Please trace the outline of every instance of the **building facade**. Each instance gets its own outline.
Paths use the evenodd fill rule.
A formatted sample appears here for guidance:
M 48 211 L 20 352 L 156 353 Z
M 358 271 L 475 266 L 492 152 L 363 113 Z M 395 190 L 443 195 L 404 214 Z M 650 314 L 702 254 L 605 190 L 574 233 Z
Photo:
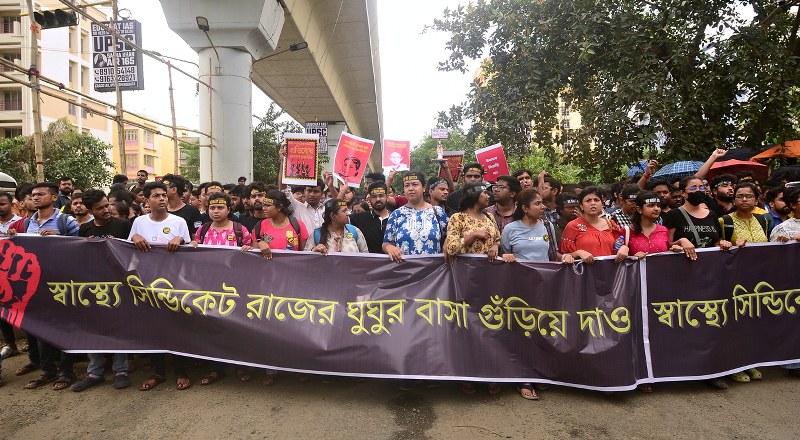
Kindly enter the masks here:
M 124 127 L 124 148 L 126 167 L 124 174 L 131 178 L 135 178 L 137 171 L 142 169 L 154 176 L 162 176 L 166 174 L 176 172 L 176 161 L 173 142 L 171 138 L 160 133 L 171 135 L 171 128 L 165 127 L 128 114 L 124 118 L 132 123 L 125 122 Z M 113 154 L 115 163 L 119 168 L 119 149 L 117 143 L 117 124 L 113 124 Z

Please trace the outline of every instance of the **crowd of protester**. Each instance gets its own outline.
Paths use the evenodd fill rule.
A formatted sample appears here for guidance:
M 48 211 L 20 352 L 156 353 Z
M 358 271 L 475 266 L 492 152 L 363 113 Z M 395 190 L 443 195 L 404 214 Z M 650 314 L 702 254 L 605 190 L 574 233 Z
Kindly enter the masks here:
M 290 187 L 281 183 L 247 182 L 243 176 L 237 183 L 204 182 L 196 187 L 179 175 L 167 174 L 158 181 L 148 181 L 148 172 L 140 170 L 134 183 L 118 175 L 109 191 L 76 188 L 68 176 L 55 183 L 20 184 L 14 194 L 0 193 L 0 233 L 126 238 L 144 253 L 157 244 L 174 253 L 181 245 L 213 245 L 260 251 L 264 259 L 271 259 L 273 250 L 386 254 L 392 262 L 401 262 L 406 255 L 441 254 L 450 262 L 460 254 L 486 254 L 489 261 L 512 263 L 518 260 L 592 264 L 595 257 L 614 256 L 616 262 L 662 252 L 684 253 L 691 261 L 699 258 L 696 248 L 718 247 L 723 250 L 758 242 L 800 240 L 800 167 L 788 166 L 776 169 L 767 180 L 759 182 L 751 172 L 718 175 L 709 181 L 705 178 L 713 163 L 725 153 L 717 149 L 695 175 L 667 180 L 652 179 L 657 163 L 651 161 L 643 175 L 608 185 L 585 182 L 565 184 L 544 171 L 519 170 L 490 184 L 484 180 L 485 169 L 476 162 L 462 167 L 463 186 L 457 188 L 444 162 L 440 161 L 440 175 L 429 178 L 417 171 L 366 174 L 363 191 L 336 184 L 330 172 L 313 185 Z M 64 353 L 33 335 L 27 334 L 27 363 L 15 372 L 19 377 L 39 370 L 41 374 L 24 385 L 31 390 L 53 382 L 53 388 L 82 391 L 105 381 L 106 356 L 90 353 L 87 372 L 79 382 L 74 371 L 75 355 Z M 120 353 L 110 356 L 114 388 L 130 387 L 128 354 Z M 146 392 L 166 380 L 166 354 L 150 355 L 153 372 L 138 388 Z M 20 354 L 11 325 L 0 320 L 4 342 L 2 359 Z M 177 390 L 192 386 L 183 357 L 171 356 Z M 199 384 L 210 385 L 226 375 L 226 364 L 212 361 Z M 521 383 L 516 387 L 523 398 L 535 400 L 544 384 Z M 758 369 L 750 368 L 730 376 L 731 380 L 742 383 L 763 378 Z M 257 374 L 253 369 L 235 367 L 238 380 L 249 381 Z M 275 384 L 278 372 L 269 369 L 261 375 L 263 385 Z M 729 387 L 723 377 L 707 381 L 719 390 Z M 800 377 L 800 363 L 784 366 L 790 374 Z M 461 391 L 474 395 L 475 383 L 460 383 Z M 490 395 L 501 392 L 499 383 L 486 384 Z M 642 384 L 638 390 L 652 393 L 651 384 Z M 401 387 L 408 390 L 416 383 L 408 380 Z

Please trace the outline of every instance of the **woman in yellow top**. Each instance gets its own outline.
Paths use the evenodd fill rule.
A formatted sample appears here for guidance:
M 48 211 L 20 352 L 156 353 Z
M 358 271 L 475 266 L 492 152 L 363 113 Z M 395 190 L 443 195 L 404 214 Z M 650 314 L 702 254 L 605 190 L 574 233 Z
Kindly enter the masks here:
M 462 198 L 459 205 L 460 210 L 448 219 L 447 235 L 444 252 L 448 261 L 452 261 L 457 254 L 487 254 L 490 262 L 494 261 L 498 254 L 501 236 L 499 229 L 493 217 L 484 212 L 489 203 L 488 186 L 483 183 L 470 183 L 465 185 Z
M 457 254 L 487 254 L 490 262 L 494 261 L 498 254 L 501 237 L 498 227 L 493 217 L 483 211 L 488 207 L 489 197 L 488 192 L 489 186 L 481 183 L 467 183 L 463 189 L 463 196 L 459 205 L 460 210 L 448 219 L 447 235 L 444 248 L 445 258 L 451 262 Z M 463 393 L 471 395 L 477 393 L 473 382 L 460 382 L 459 387 Z M 497 395 L 501 390 L 500 384 L 492 382 L 487 385 L 489 395 Z
M 757 204 L 760 193 L 755 184 L 748 182 L 737 184 L 734 194 L 734 204 L 736 212 L 723 215 L 719 220 L 723 240 L 727 240 L 740 247 L 749 242 L 752 243 L 769 242 L 768 235 L 769 223 L 764 215 L 752 212 Z M 755 368 L 751 368 L 731 375 L 731 379 L 737 382 L 744 383 L 763 378 L 762 374 Z

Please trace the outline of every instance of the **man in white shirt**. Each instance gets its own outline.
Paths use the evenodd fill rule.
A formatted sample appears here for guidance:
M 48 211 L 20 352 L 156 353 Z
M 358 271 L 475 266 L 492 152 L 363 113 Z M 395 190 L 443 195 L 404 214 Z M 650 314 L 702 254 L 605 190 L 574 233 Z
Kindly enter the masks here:
M 144 186 L 144 196 L 148 199 L 151 212 L 147 215 L 138 217 L 134 220 L 129 237 L 128 237 L 140 251 L 145 252 L 154 244 L 167 245 L 167 252 L 175 252 L 181 244 L 188 244 L 191 240 L 185 219 L 167 212 L 167 188 L 165 184 L 158 182 L 150 182 Z

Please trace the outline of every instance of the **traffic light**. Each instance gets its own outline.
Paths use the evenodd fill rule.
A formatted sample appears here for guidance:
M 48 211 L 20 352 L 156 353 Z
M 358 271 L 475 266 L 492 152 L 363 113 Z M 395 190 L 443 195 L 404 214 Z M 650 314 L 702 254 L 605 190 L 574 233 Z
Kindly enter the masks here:
M 78 25 L 78 19 L 76 13 L 71 10 L 50 10 L 52 11 L 34 12 L 34 21 L 40 25 L 42 29 L 58 28 L 63 27 Z

